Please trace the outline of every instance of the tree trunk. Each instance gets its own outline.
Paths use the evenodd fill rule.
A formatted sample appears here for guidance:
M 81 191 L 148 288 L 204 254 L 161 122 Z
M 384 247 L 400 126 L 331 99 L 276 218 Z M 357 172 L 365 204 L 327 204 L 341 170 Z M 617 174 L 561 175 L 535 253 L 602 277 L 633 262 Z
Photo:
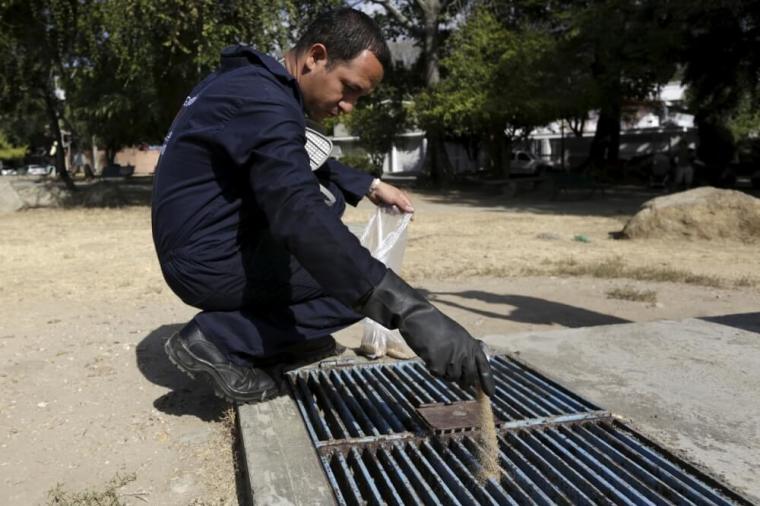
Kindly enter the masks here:
M 439 19 L 441 8 L 439 0 L 430 0 L 418 3 L 423 13 L 423 52 L 422 56 L 424 64 L 425 86 L 430 89 L 440 82 L 439 61 Z M 454 171 L 445 149 L 444 140 L 444 132 L 437 128 L 428 130 L 426 134 L 428 145 L 428 158 L 426 162 L 431 181 L 437 185 L 446 184 Z
M 726 169 L 733 158 L 736 150 L 732 134 L 729 129 L 725 126 L 724 121 L 719 115 L 709 112 L 698 111 L 695 118 L 695 122 L 698 130 L 698 141 L 697 157 L 702 163 L 696 176 L 698 184 L 707 184 L 722 187 L 726 186 L 728 173 Z
M 109 167 L 115 164 L 115 158 L 117 153 L 117 149 L 112 147 L 107 146 L 105 150 L 106 158 L 106 166 Z
M 426 15 L 424 32 L 423 51 L 426 87 L 430 88 L 436 85 L 440 80 L 438 48 L 439 50 L 439 37 L 438 20 L 439 12 L 436 10 L 426 11 Z
M 421 15 L 421 22 L 408 18 L 392 0 L 372 0 L 373 3 L 383 6 L 386 12 L 408 30 L 411 35 L 422 43 L 422 51 L 421 55 L 426 88 L 431 89 L 440 81 L 439 57 L 441 12 L 448 0 L 410 0 L 409 4 L 416 8 Z M 427 149 L 426 158 L 424 164 L 424 171 L 428 173 L 431 181 L 437 184 L 445 184 L 453 170 L 444 147 L 444 133 L 438 128 L 428 128 L 426 133 Z
M 57 145 L 55 156 L 56 162 L 56 169 L 61 179 L 69 190 L 76 190 L 75 186 L 66 168 L 65 157 L 62 135 L 60 127 L 59 118 L 55 103 L 56 98 L 51 91 L 46 90 L 44 98 L 48 115 L 48 119 Z
M 96 140 L 94 134 L 91 138 L 91 148 L 92 168 L 94 173 L 98 174 L 100 169 L 98 162 L 98 152 Z
M 489 173 L 495 178 L 503 177 L 502 170 L 501 144 L 503 136 L 496 136 L 492 128 L 486 135 L 486 153 L 487 159 L 486 163 Z
M 448 182 L 453 171 L 453 167 L 450 162 L 445 148 L 443 132 L 437 129 L 429 129 L 426 134 L 427 144 L 427 149 L 425 165 L 430 176 L 430 181 L 437 186 L 446 185 Z
M 590 160 L 595 167 L 604 167 L 610 163 L 618 162 L 619 154 L 621 109 L 620 100 L 616 98 L 606 105 L 601 109 L 596 131 L 590 150 Z
M 511 136 L 505 136 L 503 131 L 500 130 L 498 134 L 503 141 L 498 144 L 501 146 L 500 155 L 500 163 L 502 167 L 502 174 L 503 178 L 509 178 L 511 175 L 511 158 L 513 139 Z

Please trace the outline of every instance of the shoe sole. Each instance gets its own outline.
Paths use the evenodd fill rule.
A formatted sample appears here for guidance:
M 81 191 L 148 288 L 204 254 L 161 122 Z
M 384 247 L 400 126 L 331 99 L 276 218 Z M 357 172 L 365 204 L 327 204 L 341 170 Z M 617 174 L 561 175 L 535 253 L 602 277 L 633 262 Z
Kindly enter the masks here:
M 233 403 L 255 404 L 283 395 L 282 389 L 271 389 L 251 394 L 247 394 L 228 389 L 214 367 L 209 363 L 197 357 L 188 350 L 182 342 L 177 342 L 175 346 L 171 343 L 177 338 L 177 334 L 173 334 L 164 344 L 165 353 L 171 362 L 181 371 L 194 380 L 199 373 L 209 378 L 216 396 Z

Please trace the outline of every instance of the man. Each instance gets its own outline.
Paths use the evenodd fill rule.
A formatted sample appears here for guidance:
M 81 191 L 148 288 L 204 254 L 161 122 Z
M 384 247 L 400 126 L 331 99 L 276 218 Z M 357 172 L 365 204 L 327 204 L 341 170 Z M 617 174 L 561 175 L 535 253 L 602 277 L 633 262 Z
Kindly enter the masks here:
M 480 382 L 489 396 L 493 391 L 490 369 L 480 343 L 440 312 L 363 248 L 340 220 L 346 202 L 355 206 L 365 194 L 377 205 L 393 205 L 412 213 L 411 201 L 399 189 L 330 160 L 312 173 L 305 146 L 305 115 L 315 121 L 351 111 L 357 100 L 377 87 L 390 60 L 387 46 L 376 24 L 364 13 L 346 8 L 324 14 L 313 23 L 282 63 L 249 47 L 237 46 L 223 50 L 220 68 L 195 87 L 186 100 L 167 135 L 155 176 L 152 219 L 154 240 L 162 271 L 169 286 L 183 301 L 203 310 L 165 344 L 168 356 L 184 373 L 209 375 L 218 395 L 237 402 L 257 402 L 279 395 L 282 370 L 293 364 L 312 362 L 341 352 L 330 334 L 367 316 L 390 328 L 398 328 L 411 347 L 436 374 L 466 386 Z M 332 198 L 327 204 L 320 184 Z

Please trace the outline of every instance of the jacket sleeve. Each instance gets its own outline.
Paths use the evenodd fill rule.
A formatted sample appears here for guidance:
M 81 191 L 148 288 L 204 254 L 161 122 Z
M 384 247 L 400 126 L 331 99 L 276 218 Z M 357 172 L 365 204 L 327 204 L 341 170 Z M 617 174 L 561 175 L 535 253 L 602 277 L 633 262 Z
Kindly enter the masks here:
M 367 193 L 374 177 L 371 175 L 352 168 L 341 163 L 333 158 L 329 158 L 316 172 L 320 177 L 324 177 L 333 182 L 340 188 L 347 202 L 355 207 L 359 202 Z
M 259 92 L 255 98 L 245 99 L 236 114 L 217 134 L 218 143 L 230 160 L 233 170 L 245 170 L 257 206 L 265 216 L 271 232 L 329 294 L 351 307 L 378 284 L 387 270 L 384 264 L 374 259 L 342 222 L 325 206 L 316 176 L 312 173 L 304 146 L 305 142 L 303 114 L 295 102 L 284 94 L 270 88 L 268 92 Z

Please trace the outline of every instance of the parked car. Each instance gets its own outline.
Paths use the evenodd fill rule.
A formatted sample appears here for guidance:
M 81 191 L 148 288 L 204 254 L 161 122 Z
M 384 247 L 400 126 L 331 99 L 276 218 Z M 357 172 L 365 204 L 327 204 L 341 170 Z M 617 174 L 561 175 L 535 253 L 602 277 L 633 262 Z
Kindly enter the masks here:
M 17 169 L 13 168 L 2 168 L 4 169 L 0 169 L 0 175 L 5 176 L 13 176 L 18 174 L 18 173 Z
M 55 173 L 55 166 L 51 165 L 46 165 L 32 164 L 27 166 L 26 174 L 34 176 L 45 176 L 50 175 Z
M 514 151 L 511 155 L 510 173 L 513 175 L 519 175 L 540 176 L 544 171 L 553 169 L 553 164 L 538 158 L 532 153 L 525 151 Z

